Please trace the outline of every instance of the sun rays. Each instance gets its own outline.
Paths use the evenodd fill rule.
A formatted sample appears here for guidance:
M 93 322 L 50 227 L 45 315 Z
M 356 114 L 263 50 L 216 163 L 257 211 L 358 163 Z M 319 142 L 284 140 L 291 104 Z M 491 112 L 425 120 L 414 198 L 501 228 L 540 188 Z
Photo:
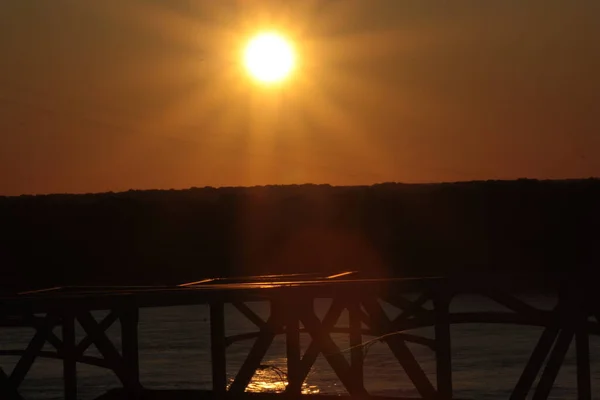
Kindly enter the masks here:
M 145 123 L 148 129 L 158 134 L 180 136 L 227 158 L 238 158 L 236 162 L 245 164 L 244 173 L 254 176 L 248 182 L 269 182 L 270 173 L 285 164 L 291 180 L 318 181 L 320 176 L 361 175 L 363 181 L 377 180 L 378 171 L 389 170 L 392 156 L 370 137 L 366 122 L 346 109 L 345 101 L 360 89 L 365 97 L 350 100 L 372 102 L 380 98 L 392 97 L 391 89 L 377 84 L 367 76 L 357 76 L 344 64 L 356 62 L 359 57 L 379 57 L 382 50 L 377 46 L 366 48 L 364 43 L 376 43 L 378 39 L 385 40 L 389 32 L 361 32 L 343 28 L 344 21 L 360 18 L 357 10 L 354 16 L 352 3 L 334 2 L 326 4 L 314 1 L 288 3 L 274 2 L 271 8 L 267 2 L 237 1 L 199 2 L 188 11 L 145 2 L 126 8 L 124 14 L 111 16 L 115 18 L 131 18 L 159 40 L 167 40 L 184 49 L 189 58 L 163 60 L 160 66 L 150 64 L 131 78 L 149 85 L 175 85 L 182 88 L 180 96 L 170 98 L 156 115 L 150 115 Z M 279 59 L 265 64 L 265 49 L 252 48 L 249 42 L 255 32 L 275 32 L 279 35 L 260 39 L 276 49 Z M 277 82 L 277 85 L 256 85 L 248 75 L 248 69 L 259 82 Z M 151 82 L 160 67 L 161 82 Z M 348 167 L 348 160 L 353 160 L 357 168 Z M 226 11 L 232 4 L 236 12 Z

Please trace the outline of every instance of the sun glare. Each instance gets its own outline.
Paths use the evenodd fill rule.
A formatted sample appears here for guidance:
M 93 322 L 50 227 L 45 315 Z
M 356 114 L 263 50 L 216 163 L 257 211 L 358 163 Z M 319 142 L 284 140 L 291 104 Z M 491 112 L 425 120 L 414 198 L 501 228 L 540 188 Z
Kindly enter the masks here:
M 251 76 L 264 83 L 273 83 L 278 82 L 286 78 L 294 68 L 295 60 L 294 52 L 290 43 L 280 35 L 275 33 L 263 33 L 257 35 L 250 40 L 245 48 L 244 57 L 244 64 Z

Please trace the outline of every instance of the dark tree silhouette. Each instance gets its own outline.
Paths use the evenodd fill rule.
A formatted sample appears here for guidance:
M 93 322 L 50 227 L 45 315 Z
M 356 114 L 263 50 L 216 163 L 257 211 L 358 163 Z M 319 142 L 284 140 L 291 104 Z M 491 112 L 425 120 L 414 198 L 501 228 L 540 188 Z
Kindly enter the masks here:
M 600 180 L 548 181 L 524 180 L 415 185 L 389 183 L 362 187 L 334 187 L 327 185 L 303 185 L 242 188 L 195 188 L 177 191 L 131 191 L 120 193 L 0 197 L 0 287 L 10 290 L 79 284 L 174 284 L 210 276 L 252 275 L 266 273 L 333 271 L 357 269 L 370 276 L 485 275 L 514 272 L 540 274 L 550 278 L 567 274 L 589 274 L 595 278 L 600 244 Z

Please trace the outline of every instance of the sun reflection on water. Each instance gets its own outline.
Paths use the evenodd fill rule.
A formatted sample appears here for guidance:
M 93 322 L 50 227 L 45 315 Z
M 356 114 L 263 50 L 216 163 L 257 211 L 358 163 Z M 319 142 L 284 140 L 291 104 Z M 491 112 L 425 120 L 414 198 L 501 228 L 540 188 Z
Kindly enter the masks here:
M 265 365 L 256 371 L 251 381 L 248 385 L 246 391 L 251 392 L 276 393 L 280 393 L 285 391 L 287 384 L 286 372 L 275 365 Z M 310 385 L 305 381 L 302 386 L 301 390 L 302 394 L 316 394 L 320 393 L 320 389 L 315 385 Z

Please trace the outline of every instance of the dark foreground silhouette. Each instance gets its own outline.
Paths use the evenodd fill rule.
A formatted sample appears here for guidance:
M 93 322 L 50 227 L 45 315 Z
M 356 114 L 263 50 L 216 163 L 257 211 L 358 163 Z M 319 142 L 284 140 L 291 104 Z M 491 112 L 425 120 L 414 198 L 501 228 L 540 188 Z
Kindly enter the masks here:
M 494 275 L 500 273 L 530 273 L 553 278 L 576 274 L 597 277 L 600 243 L 600 179 L 559 181 L 518 180 L 419 185 L 383 184 L 366 187 L 334 187 L 327 185 L 274 186 L 247 188 L 194 188 L 187 190 L 155 190 L 97 194 L 0 197 L 0 288 L 15 290 L 67 285 L 177 284 L 206 277 L 298 272 L 357 270 L 368 276 Z

